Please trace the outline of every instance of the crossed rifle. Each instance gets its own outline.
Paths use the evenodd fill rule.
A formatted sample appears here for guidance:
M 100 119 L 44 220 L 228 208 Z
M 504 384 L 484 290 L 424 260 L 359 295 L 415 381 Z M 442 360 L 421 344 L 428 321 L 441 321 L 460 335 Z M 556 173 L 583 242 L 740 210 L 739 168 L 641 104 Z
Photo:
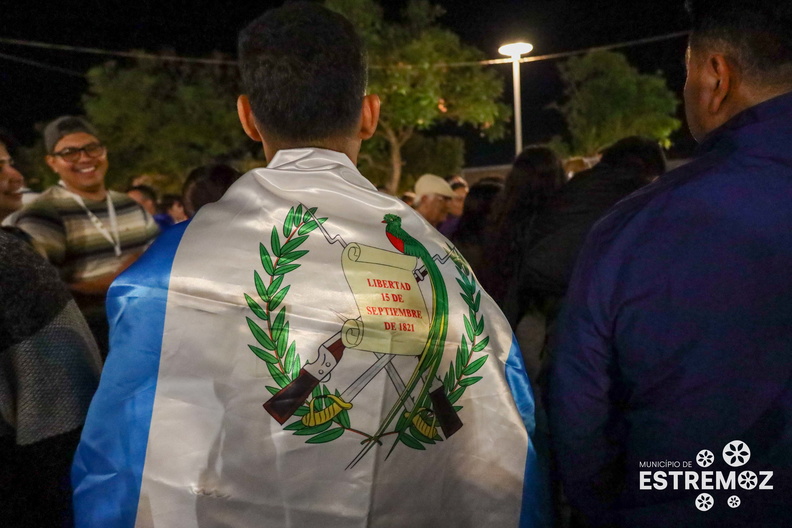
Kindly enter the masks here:
M 297 377 L 270 398 L 263 406 L 278 423 L 283 424 L 305 403 L 322 380 L 327 380 L 342 358 L 346 349 L 339 331 L 323 343 L 318 349 L 317 358 L 302 367 Z M 352 407 L 351 402 L 376 375 L 384 369 L 398 394 L 402 395 L 406 390 L 405 384 L 397 370 L 391 363 L 395 355 L 372 352 L 377 358 L 376 362 L 369 367 L 341 393 L 340 397 L 329 395 L 333 403 L 318 413 L 314 413 L 312 400 L 308 425 L 312 426 L 327 422 L 342 411 Z M 442 386 L 429 393 L 435 416 L 446 438 L 458 431 L 463 425 Z M 329 244 L 339 242 L 344 248 L 348 244 L 339 236 L 331 237 L 320 222 L 316 222 Z M 413 271 L 414 278 L 419 282 L 425 279 L 428 273 L 423 266 Z M 416 403 L 410 394 L 404 400 L 405 411 L 410 413 Z M 424 383 L 433 381 L 424 379 Z
M 339 331 L 319 346 L 316 359 L 302 367 L 297 377 L 268 400 L 263 406 L 272 417 L 281 424 L 285 423 L 306 401 L 322 380 L 327 380 L 342 358 L 346 349 L 344 345 Z M 396 355 L 373 352 L 377 358 L 376 362 L 369 367 L 341 393 L 340 397 L 330 396 L 333 401 L 332 405 L 324 410 L 324 414 L 319 421 L 307 425 L 316 425 L 327 421 L 343 410 L 351 407 L 351 402 L 376 375 L 384 369 L 398 394 L 402 394 L 407 390 L 404 382 L 397 370 L 391 362 Z M 458 431 L 463 425 L 442 386 L 429 393 L 435 416 L 446 438 Z M 405 411 L 410 413 L 415 403 L 409 394 L 404 403 Z

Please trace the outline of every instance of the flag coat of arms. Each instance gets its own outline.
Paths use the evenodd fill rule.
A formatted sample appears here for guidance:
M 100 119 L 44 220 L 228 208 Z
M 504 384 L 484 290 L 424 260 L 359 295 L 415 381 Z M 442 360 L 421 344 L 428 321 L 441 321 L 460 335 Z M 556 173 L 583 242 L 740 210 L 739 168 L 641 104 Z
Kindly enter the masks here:
M 112 348 L 73 465 L 77 526 L 189 528 L 231 526 L 303 527 L 544 526 L 548 523 L 548 491 L 534 441 L 533 396 L 509 325 L 455 248 L 403 202 L 375 190 L 343 153 L 310 148 L 279 151 L 267 168 L 247 172 L 218 203 L 207 205 L 189 224 L 168 229 L 140 260 L 115 281 L 108 296 Z

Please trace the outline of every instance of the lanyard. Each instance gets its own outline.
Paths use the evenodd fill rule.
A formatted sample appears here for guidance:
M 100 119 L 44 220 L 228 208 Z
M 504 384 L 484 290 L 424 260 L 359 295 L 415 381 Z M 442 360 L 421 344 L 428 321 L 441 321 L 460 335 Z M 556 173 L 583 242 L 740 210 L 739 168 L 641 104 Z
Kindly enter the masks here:
M 115 208 L 110 196 L 110 192 L 106 190 L 106 201 L 112 234 L 106 228 L 100 219 L 86 206 L 82 197 L 66 189 L 64 184 L 61 181 L 60 184 L 72 198 L 73 200 L 81 206 L 94 226 L 99 232 L 113 247 L 117 257 L 121 257 L 121 246 L 116 214 Z

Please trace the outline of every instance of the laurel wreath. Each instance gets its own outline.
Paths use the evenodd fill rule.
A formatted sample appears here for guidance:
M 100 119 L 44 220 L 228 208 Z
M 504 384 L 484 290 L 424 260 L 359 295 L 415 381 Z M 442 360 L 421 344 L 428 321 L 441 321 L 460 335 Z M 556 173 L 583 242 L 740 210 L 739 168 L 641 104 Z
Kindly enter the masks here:
M 479 357 L 472 362 L 473 354 L 482 352 L 489 343 L 489 336 L 480 337 L 484 333 L 485 325 L 485 316 L 478 317 L 481 300 L 481 291 L 467 263 L 460 256 L 455 248 L 450 254 L 460 278 L 456 279 L 462 290 L 461 296 L 470 311 L 467 315 L 463 315 L 465 330 L 456 353 L 456 363 L 452 362 L 443 380 L 443 385 L 451 403 L 455 404 L 469 386 L 473 385 L 481 380 L 482 376 L 473 376 L 484 364 L 489 356 L 485 355 Z M 458 412 L 463 407 L 455 405 L 454 409 Z
M 469 309 L 468 315 L 463 315 L 465 331 L 457 348 L 455 360 L 450 363 L 449 368 L 442 380 L 443 388 L 455 411 L 459 412 L 463 407 L 454 404 L 459 400 L 467 388 L 480 381 L 482 376 L 473 376 L 484 364 L 489 356 L 485 355 L 473 359 L 473 353 L 481 353 L 489 343 L 489 336 L 480 337 L 485 331 L 485 318 L 478 316 L 481 300 L 481 293 L 475 278 L 466 262 L 456 248 L 450 248 L 449 254 L 460 277 L 456 279 L 462 290 L 460 294 Z M 433 444 L 443 439 L 436 432 L 431 436 L 425 434 L 431 430 L 424 427 L 420 429 L 413 423 L 399 435 L 399 440 L 411 449 L 424 450 L 424 444 Z M 434 426 L 434 421 L 430 413 L 423 422 Z M 405 425 L 403 421 L 396 426 L 398 431 Z M 417 402 L 418 405 L 425 405 L 429 402 Z
M 290 209 L 280 230 L 284 234 L 282 241 L 278 227 L 273 227 L 270 236 L 270 250 L 262 242 L 259 246 L 260 258 L 264 273 L 270 278 L 265 283 L 258 271 L 254 271 L 254 283 L 260 302 L 245 293 L 245 298 L 250 309 L 257 318 L 265 323 L 265 329 L 256 321 L 247 316 L 248 326 L 261 348 L 248 344 L 251 351 L 266 363 L 267 368 L 277 386 L 266 386 L 267 390 L 274 395 L 298 376 L 302 363 L 300 356 L 296 352 L 296 342 L 289 340 L 289 323 L 286 319 L 288 309 L 282 305 L 290 289 L 290 285 L 283 286 L 284 277 L 300 267 L 297 261 L 310 252 L 298 249 L 308 238 L 309 234 L 328 218 L 315 218 L 316 208 L 305 208 L 301 204 Z M 294 414 L 299 420 L 283 428 L 297 435 L 311 436 L 306 443 L 324 443 L 339 438 L 345 431 L 344 427 L 329 430 L 333 421 L 314 427 L 303 427 L 299 419 L 309 412 L 308 405 L 303 405 Z M 320 411 L 325 400 L 319 397 L 331 393 L 327 387 L 321 384 L 312 393 L 312 398 L 318 398 L 315 407 Z M 333 422 L 349 426 L 349 419 L 345 410 Z
M 302 266 L 296 262 L 310 252 L 306 250 L 298 250 L 312 232 L 328 219 L 315 217 L 317 208 L 308 208 L 300 204 L 290 209 L 280 230 L 283 234 L 283 241 L 277 227 L 273 227 L 270 236 L 270 250 L 261 242 L 259 248 L 262 267 L 269 279 L 265 281 L 258 271 L 254 271 L 254 284 L 259 301 L 245 293 L 247 305 L 253 313 L 264 325 L 246 316 L 248 325 L 259 346 L 248 345 L 251 351 L 264 362 L 276 386 L 265 386 L 272 395 L 276 394 L 298 376 L 302 364 L 295 341 L 291 340 L 286 306 L 282 306 L 291 286 L 283 284 L 285 276 Z M 481 376 L 471 376 L 485 364 L 487 355 L 480 357 L 471 363 L 473 352 L 482 352 L 489 342 L 489 337 L 479 338 L 484 331 L 484 316 L 478 317 L 481 294 L 469 267 L 457 250 L 453 249 L 450 254 L 460 278 L 456 280 L 462 288 L 461 296 L 469 308 L 469 314 L 464 316 L 465 332 L 457 349 L 456 363 L 451 362 L 442 384 L 452 404 L 456 403 L 467 388 L 481 380 Z M 365 437 L 361 443 L 372 441 L 373 437 L 365 432 L 352 428 L 348 412 L 344 409 L 331 420 L 316 426 L 307 426 L 300 419 L 311 411 L 307 403 L 297 409 L 293 415 L 296 419 L 283 428 L 298 436 L 308 436 L 306 443 L 319 444 L 334 441 L 348 431 Z M 433 425 L 429 428 L 406 423 L 403 416 L 391 434 L 399 434 L 399 440 L 411 449 L 424 450 L 424 444 L 433 444 L 442 439 L 437 432 L 429 410 L 425 421 Z M 314 411 L 319 412 L 332 403 L 328 395 L 341 396 L 337 389 L 332 393 L 325 384 L 320 383 L 312 392 Z M 428 402 L 415 402 L 429 408 Z M 462 406 L 453 406 L 458 413 Z

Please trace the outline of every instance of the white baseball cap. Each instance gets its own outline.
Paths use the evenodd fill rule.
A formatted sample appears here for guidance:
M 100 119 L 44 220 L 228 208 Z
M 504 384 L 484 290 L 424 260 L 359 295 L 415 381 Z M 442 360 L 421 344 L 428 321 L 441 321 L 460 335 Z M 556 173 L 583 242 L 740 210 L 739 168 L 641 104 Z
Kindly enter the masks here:
M 449 184 L 443 179 L 438 176 L 431 174 L 424 174 L 415 182 L 415 193 L 417 197 L 425 196 L 435 194 L 452 198 L 456 196 Z

